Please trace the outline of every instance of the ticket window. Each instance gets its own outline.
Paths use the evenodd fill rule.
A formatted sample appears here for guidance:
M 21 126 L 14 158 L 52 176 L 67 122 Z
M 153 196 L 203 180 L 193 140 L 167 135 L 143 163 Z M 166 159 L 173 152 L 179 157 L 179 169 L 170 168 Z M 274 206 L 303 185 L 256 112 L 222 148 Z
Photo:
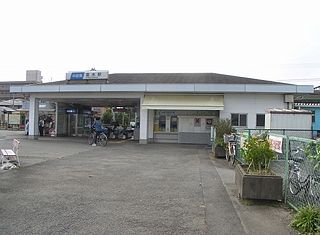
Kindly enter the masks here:
M 165 132 L 166 130 L 166 117 L 165 115 L 161 115 L 160 117 L 159 115 L 159 130 L 157 131 L 161 132 Z
M 154 128 L 155 132 L 177 132 L 178 130 L 178 117 L 176 116 L 160 115 L 155 117 Z
M 178 117 L 176 116 L 171 116 L 170 119 L 170 132 L 177 132 L 178 130 Z

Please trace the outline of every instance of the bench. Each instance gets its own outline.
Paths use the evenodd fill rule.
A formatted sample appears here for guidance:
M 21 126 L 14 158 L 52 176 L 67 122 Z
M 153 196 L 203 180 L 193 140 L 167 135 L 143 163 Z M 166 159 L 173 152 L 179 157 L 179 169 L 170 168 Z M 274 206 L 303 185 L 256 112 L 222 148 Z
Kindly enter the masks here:
M 1 164 L 3 165 L 4 162 L 12 162 L 17 163 L 18 166 L 20 166 L 20 161 L 18 156 L 19 148 L 20 141 L 16 139 L 14 139 L 12 143 L 12 149 L 2 149 L 0 150 L 1 154 Z

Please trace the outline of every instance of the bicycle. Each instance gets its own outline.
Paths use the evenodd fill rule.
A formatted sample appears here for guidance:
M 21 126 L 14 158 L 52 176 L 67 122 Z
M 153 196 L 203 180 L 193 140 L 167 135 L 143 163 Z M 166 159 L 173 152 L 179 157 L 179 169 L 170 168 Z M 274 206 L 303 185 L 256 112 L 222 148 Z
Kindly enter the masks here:
M 96 135 L 96 144 L 102 146 L 106 146 L 107 144 L 108 138 L 106 132 L 108 130 L 104 130 L 97 135 L 97 133 L 94 129 L 93 127 L 91 131 L 91 132 L 88 138 L 88 144 L 91 145 L 94 143 L 95 137 Z
M 297 149 L 297 150 L 293 152 L 293 155 L 292 160 L 289 160 L 289 190 L 292 195 L 297 195 L 303 190 L 306 198 L 310 198 L 307 196 L 311 196 L 312 200 L 318 201 L 320 198 L 320 175 L 316 175 L 314 171 L 313 174 L 303 174 L 302 167 L 303 162 L 306 167 L 307 160 L 303 157 L 299 156 L 297 156 L 300 152 L 304 153 L 302 149 L 298 148 Z
M 229 163 L 230 165 L 234 165 L 235 163 L 236 154 L 237 138 L 236 134 L 232 134 L 230 135 L 224 135 L 224 140 L 227 145 L 226 154 L 226 159 Z

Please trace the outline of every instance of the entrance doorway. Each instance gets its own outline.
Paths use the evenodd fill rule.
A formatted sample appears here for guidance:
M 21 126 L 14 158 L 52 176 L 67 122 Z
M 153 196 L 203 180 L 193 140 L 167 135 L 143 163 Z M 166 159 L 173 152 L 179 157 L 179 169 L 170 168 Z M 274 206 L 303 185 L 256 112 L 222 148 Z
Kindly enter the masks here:
M 67 130 L 68 136 L 76 136 L 77 134 L 76 130 L 77 124 L 77 114 L 69 114 L 67 120 L 68 118 L 67 122 L 67 126 L 68 132 Z

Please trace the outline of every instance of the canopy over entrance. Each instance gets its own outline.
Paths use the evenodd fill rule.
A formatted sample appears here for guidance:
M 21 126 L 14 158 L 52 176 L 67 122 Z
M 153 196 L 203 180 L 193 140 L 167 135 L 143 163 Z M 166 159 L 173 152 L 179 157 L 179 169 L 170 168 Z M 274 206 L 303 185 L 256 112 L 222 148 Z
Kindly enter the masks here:
M 144 100 L 142 105 L 142 109 L 165 110 L 224 110 L 224 99 L 223 95 L 145 95 Z
M 14 112 L 15 110 L 11 108 L 3 106 L 0 106 L 0 112 L 4 113 L 5 112 Z

